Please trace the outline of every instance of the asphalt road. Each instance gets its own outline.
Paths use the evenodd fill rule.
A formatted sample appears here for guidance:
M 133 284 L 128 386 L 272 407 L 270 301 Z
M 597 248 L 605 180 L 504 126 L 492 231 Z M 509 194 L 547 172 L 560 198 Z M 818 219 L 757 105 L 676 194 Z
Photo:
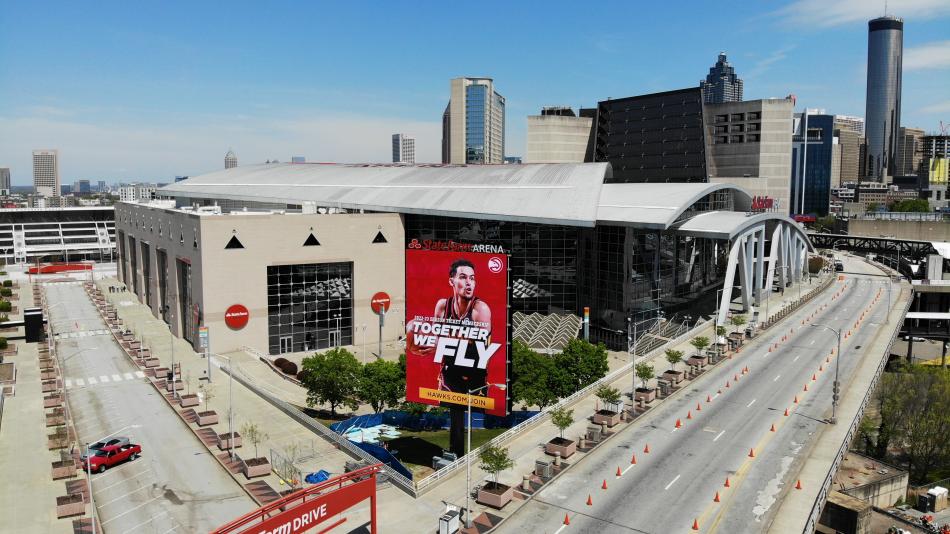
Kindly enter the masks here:
M 635 532 L 650 533 L 689 532 L 695 519 L 701 532 L 761 532 L 767 528 L 781 494 L 797 482 L 792 477 L 808 452 L 810 442 L 831 415 L 831 395 L 835 358 L 829 367 L 825 361 L 836 344 L 836 336 L 827 329 L 801 326 L 801 321 L 824 303 L 829 304 L 807 323 L 850 329 L 880 288 L 886 288 L 886 278 L 861 275 L 880 272 L 857 260 L 846 261 L 848 289 L 838 299 L 830 300 L 834 289 L 821 295 L 735 358 L 720 364 L 675 398 L 663 403 L 641 418 L 640 423 L 618 435 L 544 489 L 503 524 L 498 532 Z M 852 336 L 842 342 L 844 357 L 839 360 L 841 381 L 847 385 L 861 347 L 878 334 L 887 304 L 884 296 Z M 789 332 L 794 327 L 790 339 L 772 353 L 766 349 Z M 570 515 L 570 526 L 563 525 L 565 515 Z M 728 476 L 731 487 L 723 487 Z M 585 504 L 589 494 L 593 505 Z M 637 464 L 630 464 L 635 453 Z M 718 491 L 720 502 L 713 502 Z
M 107 533 L 133 533 L 206 532 L 255 508 L 255 504 L 217 462 L 127 358 L 109 333 L 79 282 L 47 284 L 47 295 L 53 329 L 58 335 L 57 346 L 62 363 L 68 398 L 81 442 L 94 442 L 108 435 L 128 436 L 143 448 L 142 457 L 93 476 L 94 496 L 103 530 Z

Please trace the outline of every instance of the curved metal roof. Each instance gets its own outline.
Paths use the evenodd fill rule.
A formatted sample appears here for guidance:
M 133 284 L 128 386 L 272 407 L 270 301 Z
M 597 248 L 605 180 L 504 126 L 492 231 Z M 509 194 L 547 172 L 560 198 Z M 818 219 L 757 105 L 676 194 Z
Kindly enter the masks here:
M 803 228 L 791 218 L 776 212 L 754 213 L 719 211 L 714 211 L 699 214 L 674 226 L 678 233 L 695 237 L 731 240 L 742 234 L 747 230 L 764 222 L 782 222 L 788 224 L 798 232 L 805 240 L 810 250 L 815 251 Z
M 319 206 L 378 211 L 506 220 L 592 227 L 598 224 L 619 224 L 655 229 L 666 229 L 686 210 L 705 195 L 718 190 L 733 190 L 736 209 L 747 209 L 751 196 L 737 185 L 710 183 L 666 183 L 604 184 L 613 175 L 609 163 L 494 165 L 415 165 L 295 164 L 294 163 L 248 165 L 197 176 L 163 187 L 159 193 L 179 197 L 298 204 L 311 202 Z

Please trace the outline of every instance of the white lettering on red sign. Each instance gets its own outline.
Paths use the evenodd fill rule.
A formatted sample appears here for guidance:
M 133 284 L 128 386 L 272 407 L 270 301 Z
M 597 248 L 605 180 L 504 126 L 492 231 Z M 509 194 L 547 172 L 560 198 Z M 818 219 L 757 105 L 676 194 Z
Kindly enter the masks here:
M 315 509 L 308 511 L 302 515 L 289 519 L 283 524 L 276 527 L 270 530 L 266 529 L 259 531 L 259 534 L 289 534 L 303 530 L 309 525 L 317 523 L 326 518 L 328 514 L 326 502 Z

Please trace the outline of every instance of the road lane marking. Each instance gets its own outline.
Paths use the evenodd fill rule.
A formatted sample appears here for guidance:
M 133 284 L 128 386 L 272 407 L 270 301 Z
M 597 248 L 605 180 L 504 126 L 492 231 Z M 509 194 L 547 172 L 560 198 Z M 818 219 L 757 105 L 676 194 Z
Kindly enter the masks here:
M 773 380 L 773 382 L 776 382 L 780 377 L 780 375 L 777 375 Z
M 99 377 L 99 381 L 104 383 L 109 382 L 109 378 L 108 375 L 100 375 Z
M 717 441 L 725 432 L 723 429 L 713 440 L 713 442 Z
M 65 388 L 69 389 L 70 388 L 72 387 L 72 380 L 70 379 L 66 379 L 65 382 Z
M 756 401 L 756 399 L 753 399 L 748 405 L 747 403 L 747 408 L 751 407 Z
M 627 467 L 627 468 L 623 470 L 621 474 L 625 474 L 625 473 L 636 465 L 637 464 L 632 464 Z
M 126 380 L 130 380 L 134 379 L 134 377 L 132 373 L 128 372 L 126 373 L 125 372 L 123 376 L 124 376 Z
M 85 381 L 82 379 L 76 379 L 75 383 L 77 387 L 81 387 L 85 385 Z
M 678 475 L 663 489 L 667 490 L 682 476 L 680 475 Z
M 88 381 L 89 385 L 93 385 L 97 384 L 97 381 L 95 377 L 88 377 Z
M 793 360 L 793 362 L 798 360 L 800 356 L 796 356 Z
M 145 376 L 144 372 L 140 371 L 136 371 L 135 374 L 136 377 L 140 378 L 144 378 Z
M 814 345 L 815 341 L 816 340 L 812 340 L 810 344 L 808 345 Z
M 122 380 L 122 376 L 118 374 L 112 374 L 111 377 L 113 381 L 120 381 Z

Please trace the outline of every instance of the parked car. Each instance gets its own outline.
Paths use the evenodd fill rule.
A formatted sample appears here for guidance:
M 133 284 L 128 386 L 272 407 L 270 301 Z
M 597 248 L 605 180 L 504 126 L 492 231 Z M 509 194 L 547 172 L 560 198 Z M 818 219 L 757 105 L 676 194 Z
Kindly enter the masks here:
M 121 446 L 128 445 L 131 440 L 127 437 L 116 437 L 106 440 L 97 442 L 88 447 L 90 454 L 94 454 L 105 447 L 110 446 Z M 85 448 L 81 452 L 81 459 L 84 463 L 87 456 Z
M 844 266 L 842 262 L 840 261 L 836 261 L 835 264 L 835 271 L 839 272 L 844 271 Z
M 902 338 L 906 341 L 920 342 L 924 342 L 929 341 L 925 338 L 921 337 L 906 335 Z
M 141 447 L 136 444 L 126 444 L 121 446 L 117 445 L 107 446 L 102 448 L 89 458 L 89 469 L 96 472 L 102 473 L 107 469 L 119 464 L 127 460 L 132 461 L 136 459 L 141 453 Z

